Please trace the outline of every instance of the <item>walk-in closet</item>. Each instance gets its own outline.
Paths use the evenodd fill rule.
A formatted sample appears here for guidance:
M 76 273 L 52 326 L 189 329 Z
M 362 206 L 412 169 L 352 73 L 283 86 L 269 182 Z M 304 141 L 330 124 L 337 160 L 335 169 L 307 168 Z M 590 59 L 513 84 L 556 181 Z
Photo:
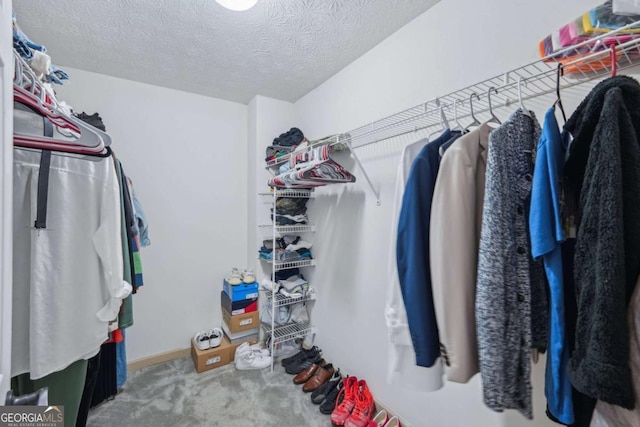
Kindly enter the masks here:
M 507 1 L 437 0 L 197 0 L 83 1 L 0 0 L 0 427 L 206 427 L 489 427 L 640 427 L 640 0 Z

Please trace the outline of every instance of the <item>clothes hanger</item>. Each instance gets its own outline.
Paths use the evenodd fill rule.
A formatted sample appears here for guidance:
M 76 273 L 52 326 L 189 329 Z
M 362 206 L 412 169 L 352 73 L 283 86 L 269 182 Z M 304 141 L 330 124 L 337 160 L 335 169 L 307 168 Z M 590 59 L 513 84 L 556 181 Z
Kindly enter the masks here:
M 567 119 L 563 106 L 560 93 L 560 79 L 562 75 L 563 71 L 563 65 L 559 62 L 557 67 L 556 82 L 556 94 L 557 98 L 553 105 L 554 112 L 557 105 L 560 108 L 564 122 L 566 123 Z
M 475 92 L 470 95 L 469 100 L 470 110 L 470 114 L 473 121 L 464 129 L 464 132 L 468 132 L 470 127 L 475 126 L 480 126 L 481 122 L 475 117 L 473 106 L 473 99 L 474 97 L 480 100 L 480 98 Z
M 58 132 L 71 139 L 62 139 L 14 132 L 14 145 L 20 147 L 40 149 L 87 155 L 105 155 L 105 149 L 111 142 L 111 138 L 105 133 L 89 125 L 75 117 L 66 115 L 59 107 L 54 95 L 50 94 L 37 78 L 29 66 L 25 64 L 21 57 L 14 50 L 14 63 L 15 67 L 14 80 L 14 101 L 24 105 L 41 116 L 46 117 Z M 70 131 L 64 133 L 60 130 Z
M 453 110 L 454 108 L 454 120 L 456 124 L 456 125 L 452 130 L 463 132 L 464 132 L 464 128 L 460 123 L 458 119 L 457 106 L 458 102 L 463 102 L 456 98 L 454 101 Z
M 526 116 L 531 117 L 531 113 L 524 105 L 522 95 L 522 87 L 523 83 L 527 87 L 527 80 L 521 76 L 520 76 L 518 80 L 518 99 L 519 97 L 520 108 Z
M 427 136 L 427 139 L 430 140 L 434 135 L 439 134 L 443 132 L 447 129 L 449 129 L 449 124 L 443 110 L 444 106 L 440 103 L 439 98 L 435 98 L 434 103 L 438 108 L 439 112 L 440 128 L 436 129 Z
M 487 123 L 491 123 L 492 122 L 494 123 L 501 124 L 501 122 L 498 118 L 493 111 L 492 107 L 491 98 L 491 93 L 493 90 L 497 94 L 498 94 L 498 90 L 494 87 L 490 87 L 487 93 L 488 100 L 488 104 L 489 112 L 491 116 Z

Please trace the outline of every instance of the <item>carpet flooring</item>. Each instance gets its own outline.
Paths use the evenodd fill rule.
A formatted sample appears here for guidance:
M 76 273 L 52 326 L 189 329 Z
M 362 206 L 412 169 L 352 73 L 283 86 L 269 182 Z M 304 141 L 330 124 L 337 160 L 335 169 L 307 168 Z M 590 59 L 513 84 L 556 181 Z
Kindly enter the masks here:
M 102 404 L 91 411 L 87 427 L 168 427 L 178 426 L 185 427 L 208 426 L 244 427 L 331 427 L 329 417 L 320 413 L 317 405 L 311 403 L 310 394 L 301 392 L 301 387 L 293 384 L 293 376 L 286 374 L 281 366 L 277 366 L 272 373 L 270 369 L 246 371 L 237 371 L 233 363 L 200 374 L 196 373 L 191 358 L 182 358 L 140 370 L 130 374 L 124 390 L 111 401 Z

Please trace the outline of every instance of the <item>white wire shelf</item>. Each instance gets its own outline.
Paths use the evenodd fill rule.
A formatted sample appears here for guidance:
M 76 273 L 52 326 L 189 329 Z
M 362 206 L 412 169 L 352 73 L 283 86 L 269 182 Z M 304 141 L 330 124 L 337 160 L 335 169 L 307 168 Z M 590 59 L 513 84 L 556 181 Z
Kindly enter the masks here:
M 275 271 L 279 271 L 288 269 L 306 267 L 315 266 L 315 259 L 306 259 L 294 261 L 276 261 L 274 264 L 273 260 L 267 260 L 263 258 L 259 259 L 264 262 L 269 264 L 273 264 Z
M 310 199 L 314 197 L 313 189 L 280 189 L 275 191 L 258 193 L 261 198 L 262 198 L 263 202 L 272 204 L 274 200 L 274 193 L 277 198 L 282 198 L 286 197 L 291 198 L 306 198 Z
M 324 145 L 334 146 L 339 143 L 346 143 L 348 148 L 380 205 L 379 191 L 370 179 L 353 150 L 417 131 L 432 131 L 442 126 L 444 116 L 448 121 L 465 119 L 461 124 L 466 125 L 473 109 L 474 115 L 481 121 L 489 118 L 489 90 L 496 89 L 498 93 L 491 96 L 493 109 L 518 103 L 520 98 L 524 101 L 555 92 L 558 66 L 560 62 L 565 73 L 558 79 L 561 90 L 610 75 L 614 64 L 619 71 L 635 66 L 640 62 L 640 37 L 623 37 L 627 29 L 640 26 L 640 20 L 631 24 L 558 51 L 546 57 L 474 84 L 437 97 L 413 107 L 369 123 L 347 132 L 348 138 L 338 141 L 330 140 L 325 143 L 316 144 L 308 149 Z M 287 161 L 288 155 L 274 161 L 272 167 Z M 472 94 L 477 94 L 472 107 L 471 98 Z
M 275 307 L 279 307 L 291 305 L 297 303 L 309 301 L 316 299 L 316 292 L 305 293 L 302 297 L 296 298 L 288 297 L 280 293 L 276 292 L 275 296 L 276 296 L 274 304 Z M 261 292 L 263 292 L 266 298 L 270 301 L 272 297 L 272 291 L 262 289 Z
M 470 97 L 475 93 L 480 97 L 473 100 L 473 113 L 482 121 L 481 115 L 489 113 L 488 93 L 493 87 L 499 92 L 491 96 L 493 109 L 518 103 L 520 92 L 523 101 L 547 94 L 555 92 L 558 64 L 562 63 L 564 74 L 560 79 L 560 90 L 592 80 L 605 77 L 611 74 L 613 64 L 616 63 L 618 71 L 637 65 L 640 59 L 640 38 L 615 38 L 624 34 L 625 29 L 640 25 L 640 20 L 619 29 L 599 36 L 556 52 L 546 57 L 480 82 L 455 91 L 349 131 L 352 148 L 355 149 L 406 134 L 442 125 L 442 113 L 452 122 L 455 112 L 458 119 L 471 117 Z M 611 47 L 613 43 L 616 61 L 611 61 Z
M 303 336 L 310 332 L 314 332 L 314 327 L 309 323 L 291 323 L 286 325 L 274 327 L 273 332 L 270 324 L 261 323 L 262 327 L 266 330 L 267 333 L 273 336 L 273 344 L 283 343 Z
M 271 236 L 275 228 L 276 235 L 282 236 L 282 235 L 303 233 L 316 232 L 316 225 L 281 225 L 275 226 L 271 224 L 259 225 L 259 227 L 265 236 Z
M 279 166 L 289 161 L 292 155 L 294 155 L 306 152 L 309 149 L 313 149 L 325 145 L 329 145 L 335 148 L 336 145 L 340 144 L 344 144 L 349 142 L 349 138 L 342 135 L 338 135 L 336 140 L 331 139 L 327 137 L 327 141 L 311 141 L 306 149 L 301 149 L 266 162 L 266 168 L 269 169 L 276 166 Z M 341 149 L 335 151 L 343 151 Z

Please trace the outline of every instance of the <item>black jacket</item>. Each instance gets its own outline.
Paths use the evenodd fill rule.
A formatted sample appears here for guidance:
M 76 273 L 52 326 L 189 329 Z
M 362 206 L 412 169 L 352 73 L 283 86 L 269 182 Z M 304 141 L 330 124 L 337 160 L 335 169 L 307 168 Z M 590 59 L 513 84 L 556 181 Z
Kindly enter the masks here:
M 629 365 L 629 339 L 626 319 L 628 303 L 640 270 L 640 149 L 638 137 L 640 133 L 640 85 L 632 78 L 621 76 L 605 80 L 595 87 L 564 126 L 574 136 L 565 170 L 565 177 L 569 190 L 576 195 L 579 219 L 574 268 L 578 311 L 575 348 L 570 361 L 570 378 L 575 388 L 586 395 L 627 408 L 634 408 L 634 398 Z

